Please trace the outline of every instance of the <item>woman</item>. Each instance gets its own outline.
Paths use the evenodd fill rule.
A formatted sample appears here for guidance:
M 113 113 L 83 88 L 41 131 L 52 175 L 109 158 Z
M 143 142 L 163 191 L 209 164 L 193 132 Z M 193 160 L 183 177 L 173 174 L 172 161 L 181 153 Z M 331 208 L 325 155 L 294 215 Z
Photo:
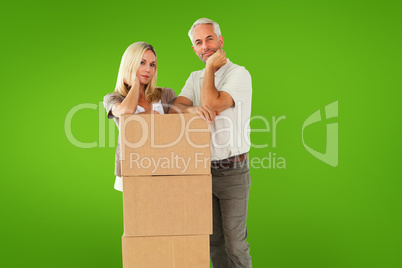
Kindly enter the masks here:
M 112 117 L 119 128 L 119 116 L 123 114 L 158 113 L 159 114 L 167 113 L 171 104 L 173 104 L 176 98 L 176 94 L 172 89 L 156 87 L 157 68 L 156 53 L 154 49 L 151 45 L 144 42 L 136 42 L 128 47 L 123 55 L 120 66 L 115 91 L 104 96 L 104 106 L 107 112 L 107 116 L 110 120 Z M 117 145 L 115 160 L 115 172 L 116 178 L 114 188 L 122 192 L 122 185 L 120 159 L 120 139 Z

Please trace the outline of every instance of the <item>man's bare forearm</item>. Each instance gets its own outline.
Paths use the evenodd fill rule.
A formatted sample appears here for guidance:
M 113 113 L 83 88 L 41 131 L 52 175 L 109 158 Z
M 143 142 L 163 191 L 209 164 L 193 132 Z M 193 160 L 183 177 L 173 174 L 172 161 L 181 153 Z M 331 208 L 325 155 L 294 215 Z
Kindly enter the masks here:
M 214 79 L 214 69 L 208 66 L 205 69 L 201 87 L 201 104 L 203 105 L 207 105 L 214 108 L 214 104 L 219 97 L 219 91 L 216 89 Z
M 189 99 L 185 97 L 178 97 L 171 107 L 170 106 L 169 112 L 170 114 L 185 113 L 197 113 L 201 118 L 209 123 L 212 123 L 215 119 L 216 115 L 220 113 L 217 113 L 208 106 L 193 106 L 193 102 Z
M 192 106 L 186 105 L 178 103 L 174 103 L 169 109 L 169 114 L 185 113 L 189 113 L 190 111 L 188 110 L 194 106 Z

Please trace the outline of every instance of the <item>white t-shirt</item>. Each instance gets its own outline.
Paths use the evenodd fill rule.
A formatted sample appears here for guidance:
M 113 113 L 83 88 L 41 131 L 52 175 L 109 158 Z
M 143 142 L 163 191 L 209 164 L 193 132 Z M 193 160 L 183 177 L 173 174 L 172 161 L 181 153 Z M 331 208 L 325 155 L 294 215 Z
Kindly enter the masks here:
M 162 107 L 161 99 L 160 101 L 152 104 L 152 110 L 157 112 L 160 114 L 164 114 L 163 105 Z M 123 187 L 122 178 L 117 176 L 116 175 L 115 185 L 114 183 L 114 188 L 119 191 L 123 191 Z M 136 108 L 135 114 L 137 114 L 145 111 L 146 110 L 142 107 L 138 105 L 137 106 L 137 110 Z
M 160 114 L 164 114 L 163 108 L 161 103 L 161 99 L 160 101 L 152 104 L 152 110 L 158 112 Z M 145 109 L 139 105 L 137 105 L 137 110 L 136 108 L 135 114 L 142 113 L 140 112 L 145 112 Z
M 252 88 L 251 77 L 248 71 L 243 67 L 233 63 L 227 58 L 227 63 L 218 70 L 214 75 L 215 88 L 219 91 L 224 91 L 230 94 L 234 101 L 234 105 L 223 111 L 215 119 L 214 123 L 211 124 L 211 160 L 219 160 L 245 153 L 250 150 L 250 118 L 251 110 Z M 201 92 L 201 86 L 204 70 L 192 72 L 179 96 L 185 97 L 192 101 L 194 106 L 201 106 L 201 102 L 200 98 Z

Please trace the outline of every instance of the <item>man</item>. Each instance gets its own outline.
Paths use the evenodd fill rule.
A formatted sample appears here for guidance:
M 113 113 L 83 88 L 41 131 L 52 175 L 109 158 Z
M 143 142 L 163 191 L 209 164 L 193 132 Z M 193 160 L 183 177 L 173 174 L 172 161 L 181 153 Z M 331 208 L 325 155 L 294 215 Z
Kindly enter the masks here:
M 210 256 L 213 267 L 220 268 L 251 268 L 251 258 L 249 254 L 249 245 L 246 241 L 247 235 L 246 221 L 248 200 L 250 184 L 250 176 L 248 164 L 248 152 L 250 148 L 249 131 L 249 122 L 251 110 L 251 99 L 252 91 L 250 74 L 245 68 L 232 63 L 226 58 L 226 54 L 222 49 L 224 42 L 218 23 L 205 18 L 196 21 L 192 26 L 189 32 L 193 50 L 206 65 L 204 69 L 191 74 L 169 113 L 181 112 L 186 113 L 197 113 L 211 125 L 211 166 L 213 194 L 213 233 L 210 238 Z

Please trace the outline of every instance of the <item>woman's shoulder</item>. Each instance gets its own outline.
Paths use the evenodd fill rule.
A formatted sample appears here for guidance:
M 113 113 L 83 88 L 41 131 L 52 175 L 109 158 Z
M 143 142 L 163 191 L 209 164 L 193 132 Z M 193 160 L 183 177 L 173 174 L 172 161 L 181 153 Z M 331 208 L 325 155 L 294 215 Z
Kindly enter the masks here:
M 173 89 L 164 87 L 157 87 L 162 90 L 161 97 L 161 101 L 164 111 L 165 114 L 167 114 L 171 105 L 173 104 L 177 97 L 175 92 Z
M 169 98 L 173 96 L 174 97 L 176 97 L 176 94 L 174 90 L 170 88 L 164 87 L 156 87 L 158 88 L 162 91 L 161 92 L 162 97 Z
M 111 93 L 109 93 L 104 96 L 104 102 L 116 101 L 117 99 L 117 101 L 121 100 L 122 101 L 125 97 L 117 93 L 113 92 Z
M 104 96 L 107 97 L 114 97 L 123 98 L 125 97 L 119 94 L 120 93 L 113 92 L 112 93 L 108 93 Z

